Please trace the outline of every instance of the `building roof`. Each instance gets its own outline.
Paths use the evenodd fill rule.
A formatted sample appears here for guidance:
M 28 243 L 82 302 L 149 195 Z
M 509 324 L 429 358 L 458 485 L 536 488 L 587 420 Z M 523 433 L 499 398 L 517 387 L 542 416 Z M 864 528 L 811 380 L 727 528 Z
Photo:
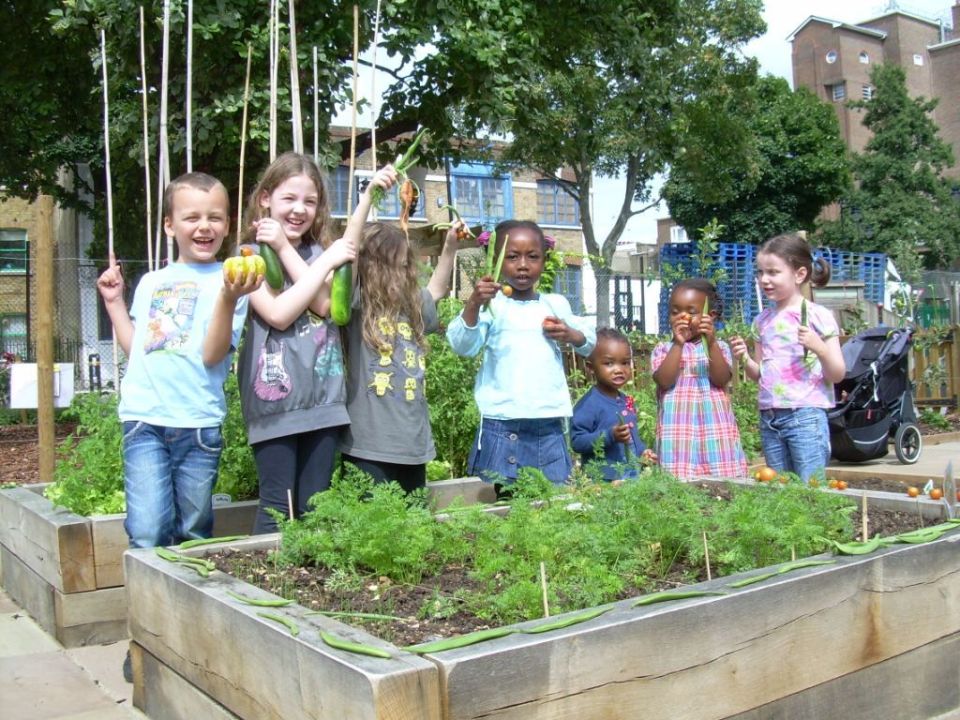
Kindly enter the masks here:
M 960 46 L 960 37 L 940 43 L 927 46 L 927 50 L 931 52 L 951 47 Z
M 864 25 L 886 18 L 892 15 L 899 15 L 931 25 L 938 28 L 940 27 L 940 20 L 897 9 L 861 22 Z
M 809 16 L 793 31 L 787 36 L 787 41 L 792 42 L 796 35 L 807 25 L 812 22 L 819 22 L 830 25 L 833 27 L 864 34 L 881 39 L 885 39 L 889 33 L 882 31 L 850 24 L 817 16 Z

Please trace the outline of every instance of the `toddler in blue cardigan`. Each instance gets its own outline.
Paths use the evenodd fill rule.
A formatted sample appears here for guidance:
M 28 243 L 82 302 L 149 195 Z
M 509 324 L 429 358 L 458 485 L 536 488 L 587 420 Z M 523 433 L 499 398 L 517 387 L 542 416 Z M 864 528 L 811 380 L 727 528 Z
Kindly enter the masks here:
M 632 378 L 632 349 L 626 336 L 616 329 L 604 328 L 597 331 L 596 344 L 587 361 L 588 368 L 593 372 L 597 384 L 579 400 L 573 410 L 570 434 L 572 448 L 580 454 L 584 466 L 595 460 L 601 461 L 594 450 L 599 438 L 602 450 L 602 470 L 604 480 L 614 480 L 638 476 L 638 460 L 650 461 L 656 459 L 639 437 L 636 426 L 637 418 L 632 397 L 625 394 L 621 390 Z

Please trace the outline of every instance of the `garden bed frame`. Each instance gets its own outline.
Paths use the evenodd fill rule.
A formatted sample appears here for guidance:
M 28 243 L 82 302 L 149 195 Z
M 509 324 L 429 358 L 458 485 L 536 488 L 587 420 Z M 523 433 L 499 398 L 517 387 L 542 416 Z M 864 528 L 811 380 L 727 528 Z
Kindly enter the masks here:
M 42 495 L 45 483 L 0 490 L 0 584 L 15 601 L 64 646 L 74 647 L 128 638 L 122 555 L 128 548 L 128 540 L 123 525 L 125 513 L 85 517 L 55 506 Z M 458 496 L 468 502 L 493 501 L 494 490 L 475 477 L 429 484 L 435 508 L 447 507 Z M 255 500 L 216 505 L 214 509 L 214 537 L 247 534 L 252 531 L 257 505 Z
M 925 545 L 895 545 L 867 555 L 837 557 L 835 564 L 803 569 L 737 590 L 726 587 L 735 577 L 719 578 L 692 588 L 727 593 L 635 608 L 628 599 L 596 619 L 539 635 L 515 634 L 467 647 L 421 657 L 399 649 L 378 638 L 295 605 L 275 610 L 297 623 L 299 635 L 227 596 L 228 591 L 260 599 L 272 595 L 219 571 L 204 579 L 184 565 L 167 563 L 150 550 L 133 550 L 125 555 L 135 681 L 134 704 L 152 718 L 216 718 L 342 720 L 379 717 L 394 720 L 472 720 L 482 718 L 517 720 L 612 720 L 638 717 L 701 720 L 714 718 L 841 717 L 845 720 L 934 718 L 960 709 L 960 530 Z M 332 649 L 320 639 L 320 630 L 393 653 L 389 660 Z M 260 549 L 276 545 L 276 535 L 227 544 L 235 548 Z M 190 552 L 199 556 L 215 549 L 211 546 Z

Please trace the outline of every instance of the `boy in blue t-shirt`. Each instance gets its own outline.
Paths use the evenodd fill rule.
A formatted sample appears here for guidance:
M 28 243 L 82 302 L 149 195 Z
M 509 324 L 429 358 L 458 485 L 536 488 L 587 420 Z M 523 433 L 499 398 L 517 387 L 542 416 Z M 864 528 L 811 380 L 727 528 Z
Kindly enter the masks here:
M 656 458 L 639 437 L 636 428 L 637 418 L 632 398 L 621 392 L 621 388 L 632 379 L 632 349 L 626 336 L 616 329 L 604 328 L 597 331 L 596 344 L 586 363 L 595 376 L 596 384 L 574 407 L 570 433 L 572 448 L 580 454 L 584 466 L 597 458 L 594 452 L 595 444 L 600 437 L 603 450 L 603 476 L 606 481 L 638 476 L 637 460 L 651 461 Z
M 159 270 L 148 273 L 139 281 L 129 313 L 124 302 L 124 279 L 114 257 L 97 282 L 119 344 L 129 360 L 120 388 L 119 416 L 123 426 L 124 481 L 127 512 L 125 526 L 132 548 L 168 545 L 188 539 L 209 537 L 213 527 L 212 494 L 222 448 L 221 425 L 227 411 L 223 385 L 229 366 L 230 352 L 238 345 L 247 309 L 246 295 L 258 288 L 263 278 L 252 273 L 230 280 L 215 257 L 229 229 L 229 200 L 224 185 L 205 173 L 188 173 L 171 181 L 164 193 L 164 230 L 177 241 L 178 259 Z

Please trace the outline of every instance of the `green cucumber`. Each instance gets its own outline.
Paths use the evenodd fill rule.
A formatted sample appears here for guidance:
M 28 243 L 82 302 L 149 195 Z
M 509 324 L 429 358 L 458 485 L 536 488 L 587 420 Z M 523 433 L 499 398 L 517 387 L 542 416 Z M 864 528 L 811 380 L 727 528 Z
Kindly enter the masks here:
M 259 249 L 259 254 L 263 259 L 266 267 L 265 274 L 265 279 L 269 286 L 275 290 L 281 289 L 283 284 L 283 270 L 279 259 L 275 251 L 268 245 L 264 244 L 260 244 Z
M 331 301 L 330 312 L 332 320 L 339 326 L 344 326 L 349 323 L 351 316 L 352 286 L 352 263 L 345 263 L 335 270 L 331 288 Z

